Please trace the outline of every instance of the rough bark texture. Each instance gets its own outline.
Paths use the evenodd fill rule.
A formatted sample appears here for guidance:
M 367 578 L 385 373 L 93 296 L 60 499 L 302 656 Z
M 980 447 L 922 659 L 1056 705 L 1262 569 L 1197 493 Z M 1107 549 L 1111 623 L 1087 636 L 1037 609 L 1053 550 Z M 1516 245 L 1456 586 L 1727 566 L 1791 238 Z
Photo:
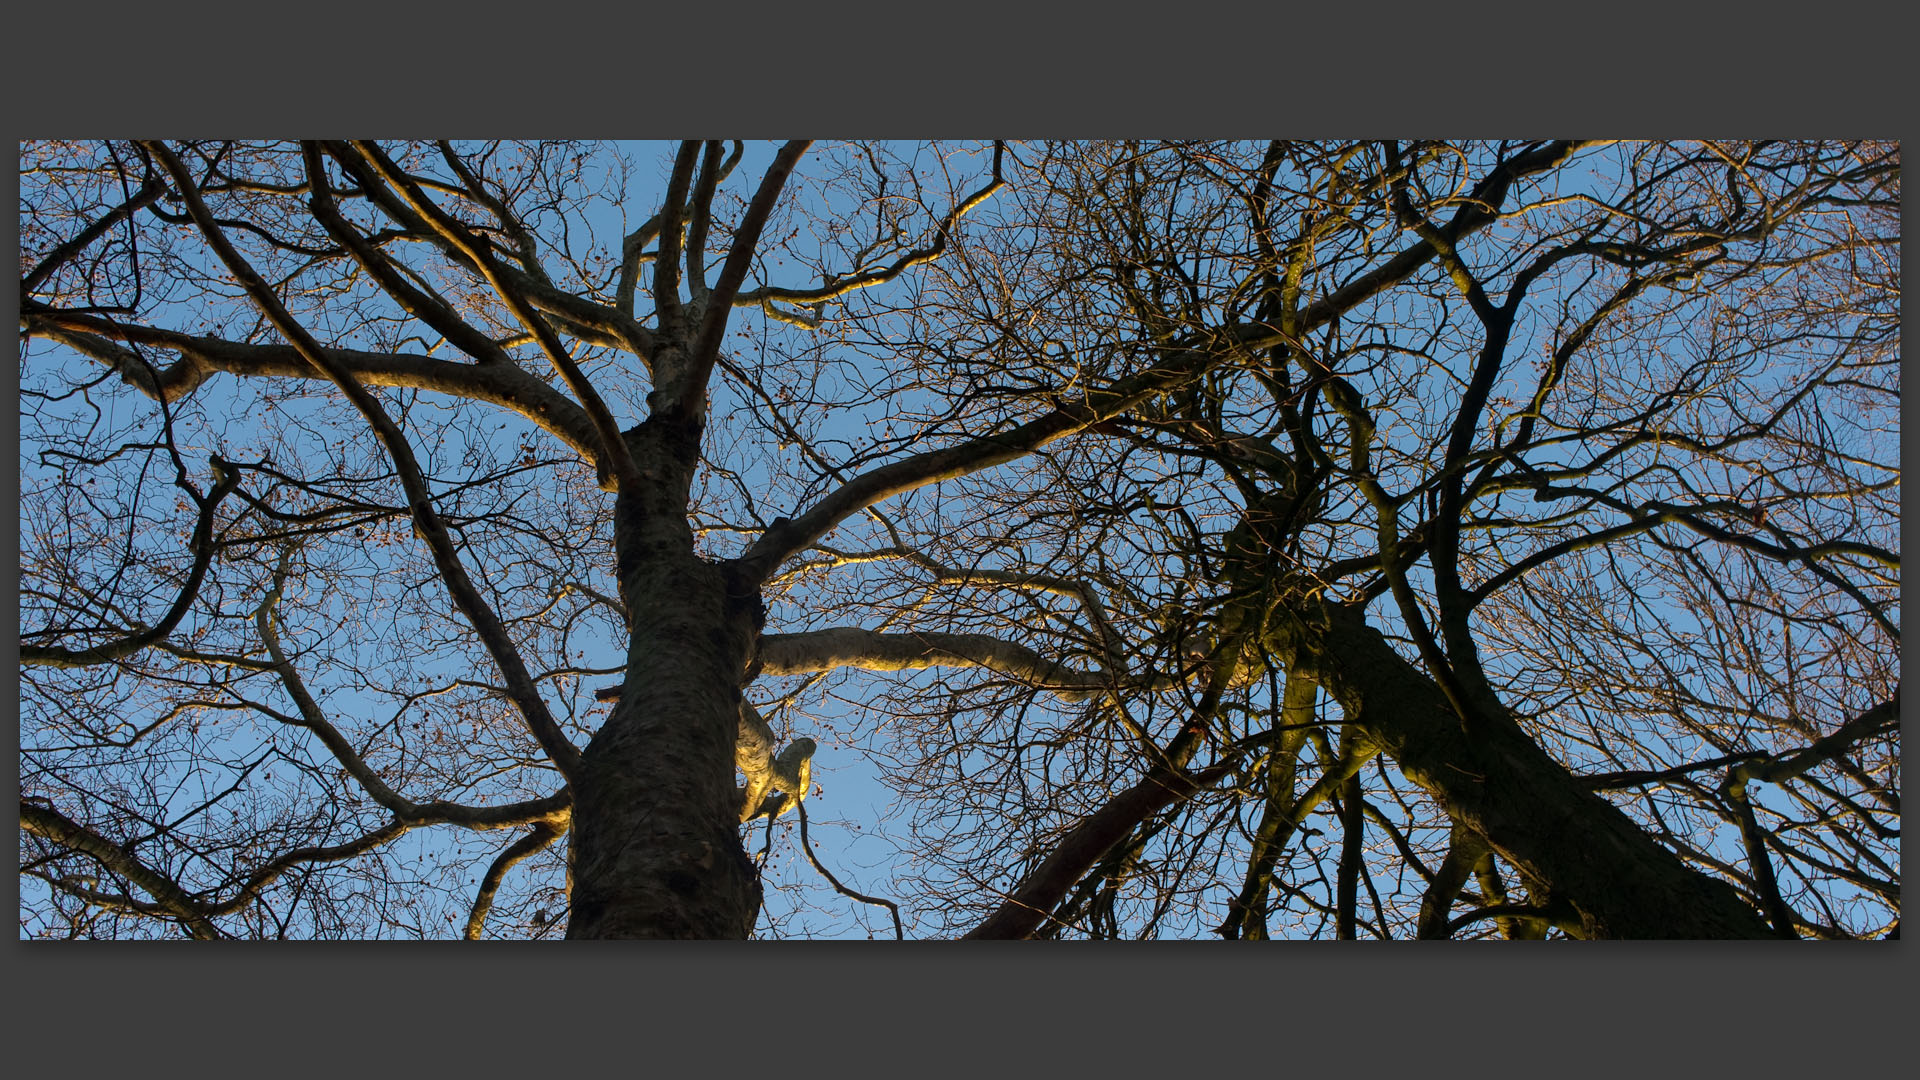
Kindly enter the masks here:
M 575 793 L 574 834 L 570 855 L 571 915 L 569 938 L 746 938 L 757 918 L 761 895 L 756 871 L 740 846 L 733 766 L 739 723 L 739 685 L 761 623 L 757 595 L 742 595 L 725 568 L 696 557 L 684 512 L 684 479 L 652 475 L 641 491 L 620 495 L 616 538 L 621 589 L 632 627 L 621 699 L 585 752 L 583 773 Z M 669 457 L 657 453 L 636 456 L 642 470 Z

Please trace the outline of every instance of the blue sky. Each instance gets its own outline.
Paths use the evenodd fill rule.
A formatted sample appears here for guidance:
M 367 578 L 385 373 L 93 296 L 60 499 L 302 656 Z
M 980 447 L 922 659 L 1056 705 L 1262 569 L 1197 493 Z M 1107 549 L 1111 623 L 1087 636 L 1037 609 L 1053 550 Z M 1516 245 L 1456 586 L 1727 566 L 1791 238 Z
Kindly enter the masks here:
M 909 938 L 929 931 L 904 887 L 922 872 L 903 852 L 907 823 L 879 771 L 894 753 L 880 713 L 862 706 L 900 680 L 933 680 L 937 673 L 898 677 L 850 672 L 827 676 L 770 719 L 782 738 L 807 735 L 821 742 L 813 773 L 819 792 L 807 805 L 821 856 L 848 886 L 901 901 Z M 235 456 L 262 435 L 252 424 L 271 412 L 286 450 L 324 455 L 339 418 L 325 388 L 289 396 L 268 386 L 236 386 L 231 380 L 203 391 L 241 404 L 239 421 L 217 426 L 217 408 L 182 411 L 182 448 L 196 465 L 213 449 Z M 836 895 L 800 855 L 791 815 L 774 828 L 762 929 L 766 936 L 845 937 L 890 936 L 886 911 Z M 754 493 L 762 520 L 803 508 L 793 483 L 812 471 L 745 425 L 758 404 L 741 399 L 726 381 L 717 377 L 708 452 Z M 769 370 L 801 372 L 817 360 L 824 377 L 850 393 L 857 380 L 887 377 L 883 342 L 852 350 L 834 344 L 830 333 L 809 336 L 746 309 L 736 313 L 729 345 L 743 362 L 770 364 Z M 621 234 L 658 208 L 675 145 L 665 142 L 625 144 L 636 165 L 624 193 L 625 217 L 612 203 L 598 203 L 587 213 L 588 230 L 569 233 L 575 255 L 617 247 Z M 528 444 L 542 457 L 566 454 L 512 413 L 438 429 L 432 401 L 423 395 L 414 402 L 415 439 L 434 443 L 439 460 L 454 463 L 471 454 L 511 454 Z M 475 877 L 509 834 L 471 836 L 444 829 L 415 834 L 402 843 L 403 863 L 432 878 L 459 850 L 475 861 L 468 876 Z M 316 650 L 340 627 L 366 625 L 368 615 L 349 592 L 304 600 L 305 625 L 288 629 L 288 637 Z M 816 440 L 837 440 L 849 449 L 869 444 L 890 403 L 882 401 L 811 416 Z M 472 650 L 424 648 L 400 632 L 375 643 L 407 651 L 417 674 L 445 681 L 468 675 Z M 616 665 L 624 649 L 609 620 L 585 621 L 571 643 L 581 668 L 604 669 Z M 217 790 L 232 770 L 209 760 L 182 764 L 172 805 L 183 810 Z M 344 714 L 392 715 L 392 729 L 402 730 L 406 711 L 389 700 L 357 691 L 348 680 L 329 685 L 328 706 Z M 290 736 L 255 726 L 207 744 L 238 761 L 261 760 L 260 775 L 274 766 L 263 751 Z M 360 552 L 343 554 L 345 570 L 374 587 L 400 565 L 370 540 Z M 776 144 L 751 142 L 726 190 L 744 198 L 760 180 Z M 722 477 L 708 473 L 695 500 L 711 514 L 737 521 L 742 516 Z M 626 385 L 611 403 L 621 424 L 636 423 L 644 383 L 609 371 L 606 383 Z M 1681 596 L 1643 596 L 1675 633 L 1699 628 Z M 851 204 L 826 204 L 811 185 L 794 185 L 787 194 L 806 219 L 845 213 Z M 559 884 L 550 859 L 523 864 L 509 879 L 508 891 L 539 875 L 548 890 Z M 1536 352 L 1552 328 L 1529 320 L 1516 335 L 1513 356 Z M 769 270 L 775 284 L 806 285 L 804 273 L 774 254 Z M 123 407 L 151 420 L 143 400 L 102 392 L 110 421 Z M 588 510 L 601 496 L 575 475 L 566 482 L 570 498 Z M 738 535 L 715 531 L 705 541 L 714 555 L 738 551 Z M 30 489 L 47 478 L 43 463 L 22 457 L 22 483 Z M 1391 635 L 1400 624 L 1391 602 L 1374 607 L 1375 623 Z M 768 633 L 788 629 L 795 609 L 775 601 Z M 1207 937 L 1203 905 L 1199 922 L 1167 924 L 1163 932 Z M 1578 573 L 1601 575 L 1606 569 L 1598 555 L 1567 564 Z M 1516 361 L 1512 397 L 1524 399 L 1530 373 Z M 881 535 L 857 520 L 846 528 L 864 546 Z M 873 291 L 911 297 L 914 282 L 906 279 Z M 899 501 L 924 507 L 944 494 L 929 490 Z M 1383 446 L 1412 434 L 1383 421 Z M 1337 843 L 1337 828 L 1296 841 L 1303 844 Z M 615 680 L 606 674 L 579 679 L 584 693 Z M 597 713 L 576 694 L 572 704 L 590 727 Z M 423 916 L 420 933 L 446 932 L 432 912 Z M 747 833 L 747 851 L 760 852 L 764 825 Z M 1722 855 L 1736 855 L 1724 828 L 1715 841 Z M 770 680 L 749 694 L 762 703 L 777 686 Z M 1410 786 L 1385 762 L 1386 779 L 1402 790 Z M 1417 882 L 1376 883 L 1380 889 L 1421 887 Z M 926 202 L 942 206 L 943 193 L 933 190 Z M 852 582 L 870 580 L 856 569 L 845 574 Z M 825 351 L 809 357 L 803 351 L 823 342 Z M 1010 484 L 1024 466 L 1007 466 Z M 988 219 L 996 209 L 990 202 L 978 215 Z M 343 431 L 359 430 L 350 416 Z M 1763 785 L 1759 799 L 1775 798 Z M 1604 166 L 1594 180 L 1605 186 Z M 797 357 L 783 369 L 782 356 Z

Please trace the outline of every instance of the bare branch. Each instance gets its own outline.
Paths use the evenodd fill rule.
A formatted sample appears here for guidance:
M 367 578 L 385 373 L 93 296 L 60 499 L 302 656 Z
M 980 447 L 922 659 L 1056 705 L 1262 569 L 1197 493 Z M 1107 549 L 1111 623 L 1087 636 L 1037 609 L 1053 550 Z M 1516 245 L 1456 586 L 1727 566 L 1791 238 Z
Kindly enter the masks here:
M 77 235 L 48 252 L 21 281 L 20 294 L 23 299 L 28 297 L 59 270 L 107 232 L 139 210 L 157 201 L 166 192 L 166 184 L 155 174 L 148 177 L 132 197 L 95 221 Z
M 855 291 L 890 282 L 912 268 L 932 261 L 944 254 L 953 231 L 964 217 L 1003 187 L 1002 162 L 1005 151 L 1004 141 L 995 140 L 990 181 L 981 188 L 959 201 L 937 225 L 933 242 L 924 248 L 912 250 L 884 268 L 833 279 L 809 290 L 768 286 L 737 295 L 733 300 L 734 306 L 761 306 L 773 317 L 808 327 L 817 325 L 779 313 L 775 303 L 818 305 L 847 295 Z
M 182 922 L 192 937 L 206 941 L 224 937 L 212 923 L 207 912 L 171 879 L 150 867 L 118 845 L 48 806 L 23 798 L 19 801 L 22 830 L 54 842 L 68 849 L 91 856 L 111 872 L 118 874 L 149 894 L 166 913 Z
M 503 850 L 490 865 L 482 879 L 466 924 L 464 934 L 465 940 L 479 940 L 498 889 L 506 873 L 514 866 L 549 846 L 564 833 L 564 829 L 555 823 L 544 821 L 536 824 L 532 831 Z
M 1022 645 L 980 634 L 934 632 L 882 633 L 847 626 L 790 634 L 763 634 L 758 655 L 764 674 L 779 675 L 831 670 L 845 667 L 876 671 L 920 670 L 935 667 L 982 667 L 1018 680 L 1068 701 L 1084 701 L 1132 685 L 1123 674 L 1076 670 L 1064 664 L 1048 660 Z
M 174 178 L 192 215 L 213 248 L 267 317 L 313 367 L 328 375 L 367 420 L 394 463 L 406 491 L 417 529 L 431 548 L 437 568 L 459 608 L 472 623 L 506 680 L 508 691 L 535 736 L 563 775 L 571 779 L 579 767 L 579 754 L 552 719 L 518 653 L 492 609 L 473 586 L 432 503 L 431 496 L 405 437 L 373 396 L 336 365 L 284 307 L 267 284 L 225 238 L 196 192 L 190 175 L 164 144 L 145 144 Z
M 808 820 L 804 802 L 797 802 L 797 806 L 800 825 L 800 846 L 816 870 L 841 894 L 864 903 L 887 908 L 891 916 L 896 934 L 896 940 L 905 940 L 898 904 L 885 898 L 862 893 L 845 886 L 821 861 L 814 850 L 808 834 Z
M 695 417 L 703 414 L 706 388 L 726 328 L 732 303 L 755 254 L 762 229 L 775 206 L 788 176 L 809 145 L 807 139 L 787 142 L 776 155 L 735 232 L 732 247 L 704 307 L 700 332 L 691 349 L 676 407 L 683 416 Z
M 214 462 L 214 484 L 206 498 L 202 498 L 190 545 L 193 561 L 176 601 L 157 625 L 111 642 L 76 650 L 58 646 L 21 643 L 20 655 L 23 665 L 66 668 L 87 666 L 122 659 L 162 640 L 178 626 L 196 600 L 214 554 L 213 521 L 219 504 L 237 488 L 241 477 L 238 470 L 224 465 L 216 458 Z
M 400 190 L 410 205 L 430 222 L 437 232 L 472 259 L 521 324 L 533 335 L 593 423 L 599 443 L 596 461 L 601 467 L 603 486 L 624 484 L 631 485 L 638 477 L 619 427 L 598 394 L 544 319 L 536 314 L 516 284 L 503 273 L 488 247 L 478 242 L 466 228 L 443 211 L 373 143 L 361 141 L 354 144 L 388 183 Z M 324 178 L 315 177 L 317 186 Z

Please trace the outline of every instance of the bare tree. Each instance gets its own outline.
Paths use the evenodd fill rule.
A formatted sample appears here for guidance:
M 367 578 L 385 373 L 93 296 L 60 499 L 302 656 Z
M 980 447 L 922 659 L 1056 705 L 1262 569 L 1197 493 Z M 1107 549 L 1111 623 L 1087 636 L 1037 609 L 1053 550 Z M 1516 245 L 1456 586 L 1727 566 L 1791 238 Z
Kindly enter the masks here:
M 1107 364 L 1176 366 L 1196 350 L 1219 360 L 1205 377 L 1052 456 L 1053 479 L 1009 497 L 1057 504 L 1023 548 L 1037 574 L 1098 582 L 1143 650 L 1197 638 L 1211 647 L 1215 676 L 1157 715 L 1087 716 L 1085 729 L 1144 733 L 1127 769 L 1050 762 L 1053 790 L 1031 797 L 1043 774 L 984 784 L 978 797 L 998 811 L 1019 790 L 1028 838 L 1012 861 L 961 863 L 973 881 L 1004 873 L 1021 883 L 971 934 L 1148 934 L 1176 914 L 1230 937 L 1299 934 L 1438 936 L 1497 928 L 1510 936 L 1876 936 L 1898 928 L 1897 156 L 1890 145 L 1768 143 L 1628 146 L 1275 143 L 1264 146 L 1065 146 L 1018 190 L 1031 228 L 1068 233 L 1040 246 L 1058 261 L 1021 278 L 1031 297 L 953 313 L 949 335 L 1007 310 L 1042 312 L 993 353 L 1050 360 L 1055 381 L 1100 379 Z M 1114 796 L 1090 815 L 1070 795 L 1090 784 Z M 953 755 L 935 745 L 920 767 L 938 771 Z M 1027 728 L 1030 748 L 1059 739 Z
M 762 889 L 740 828 L 806 819 L 816 732 L 793 722 L 818 695 L 857 694 L 851 740 L 883 760 L 913 820 L 897 839 L 918 865 L 892 885 L 941 932 L 993 936 L 1334 935 L 1868 936 L 1897 929 L 1897 151 L 1877 144 L 1222 144 L 780 148 L 757 186 L 730 196 L 741 145 L 683 143 L 646 221 L 617 225 L 635 183 L 619 155 L 564 144 L 34 144 L 23 148 L 23 865 L 33 934 L 348 935 L 565 932 L 580 937 L 728 937 L 754 931 Z

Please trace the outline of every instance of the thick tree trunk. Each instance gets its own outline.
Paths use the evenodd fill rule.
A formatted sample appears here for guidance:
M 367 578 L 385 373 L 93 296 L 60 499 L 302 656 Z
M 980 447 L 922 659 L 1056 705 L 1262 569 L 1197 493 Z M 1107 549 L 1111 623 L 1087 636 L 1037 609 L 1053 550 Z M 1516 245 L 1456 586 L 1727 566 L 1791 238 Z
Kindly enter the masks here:
M 1415 782 L 1439 799 L 1455 819 L 1481 836 L 1526 877 L 1543 883 L 1572 908 L 1570 931 L 1591 938 L 1758 938 L 1775 936 L 1771 927 L 1731 886 L 1691 868 L 1649 836 L 1624 813 L 1584 787 L 1504 713 L 1463 724 L 1434 683 L 1394 651 L 1381 634 L 1356 615 L 1327 609 L 1330 619 L 1322 629 L 1296 623 L 1275 636 L 1282 653 L 1310 666 L 1350 719 Z
M 622 592 L 632 623 L 623 693 L 613 713 L 585 750 L 583 773 L 575 788 L 570 868 L 571 938 L 745 938 L 753 929 L 761 900 L 757 872 L 740 845 L 733 761 L 739 722 L 740 681 L 759 628 L 757 597 L 734 595 L 724 568 L 695 557 L 683 513 L 644 513 L 637 499 L 621 496 L 617 537 Z

